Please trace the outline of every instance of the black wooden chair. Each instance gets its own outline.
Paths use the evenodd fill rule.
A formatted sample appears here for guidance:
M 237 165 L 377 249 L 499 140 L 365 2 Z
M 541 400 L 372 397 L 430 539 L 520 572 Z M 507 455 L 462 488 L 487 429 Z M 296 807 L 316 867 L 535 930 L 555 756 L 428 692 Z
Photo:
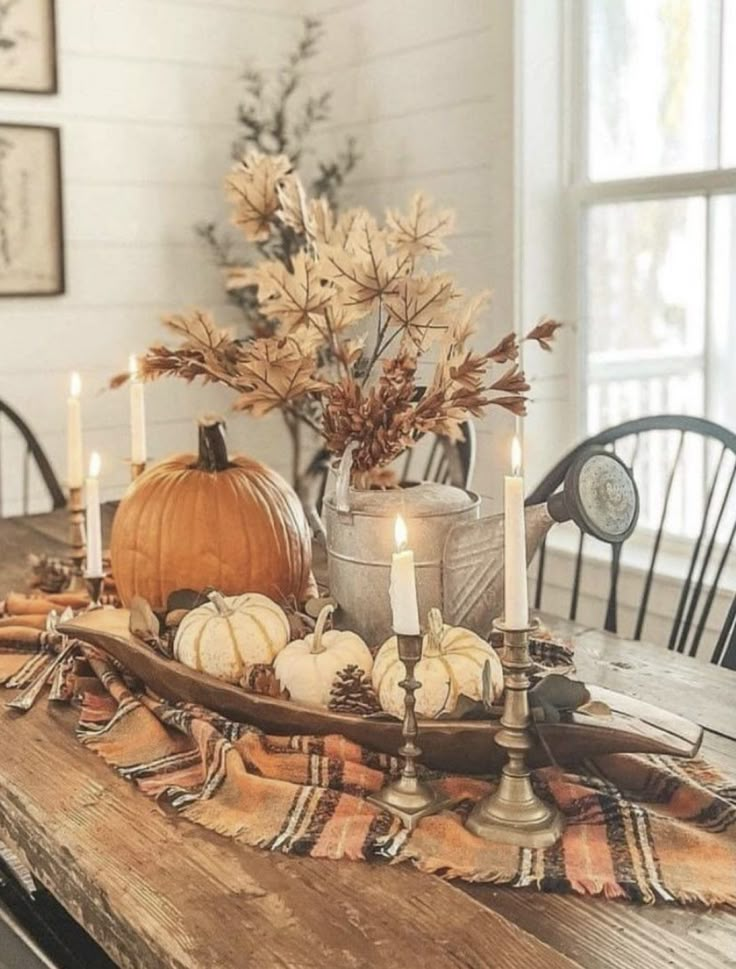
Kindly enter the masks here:
M 660 496 L 661 508 L 649 508 L 649 520 L 639 524 L 638 534 L 648 525 L 653 536 L 633 629 L 625 634 L 636 640 L 641 639 L 668 519 L 675 512 L 672 499 L 677 487 L 682 498 L 682 477 L 687 475 L 691 486 L 700 479 L 703 492 L 702 508 L 688 507 L 687 513 L 695 518 L 694 534 L 687 552 L 687 571 L 681 589 L 672 604 L 672 623 L 667 648 L 692 656 L 697 654 L 729 557 L 736 531 L 736 433 L 707 420 L 683 415 L 659 415 L 633 420 L 602 431 L 577 446 L 554 467 L 528 497 L 527 504 L 536 504 L 547 500 L 561 485 L 570 464 L 581 452 L 591 447 L 604 447 L 613 451 L 627 463 L 636 479 L 638 465 L 652 460 L 651 442 L 657 432 L 668 432 L 668 464 Z M 713 663 L 736 669 L 736 601 L 734 597 L 710 656 Z M 619 632 L 619 586 L 622 546 L 611 546 L 608 589 L 603 628 L 612 632 Z M 577 543 L 568 616 L 573 620 L 577 618 L 581 597 L 581 581 L 585 560 L 584 549 L 586 537 L 581 531 Z M 535 608 L 543 608 L 546 543 L 539 550 L 534 598 Z
M 0 400 L 0 518 L 4 510 L 3 482 L 3 442 L 11 439 L 2 437 L 3 421 L 10 425 L 14 434 L 20 439 L 21 447 L 20 467 L 17 472 L 21 480 L 21 514 L 28 514 L 30 510 L 32 467 L 36 469 L 50 500 L 51 508 L 55 509 L 65 506 L 66 499 L 50 463 L 43 449 L 31 430 L 19 414 L 6 403 Z

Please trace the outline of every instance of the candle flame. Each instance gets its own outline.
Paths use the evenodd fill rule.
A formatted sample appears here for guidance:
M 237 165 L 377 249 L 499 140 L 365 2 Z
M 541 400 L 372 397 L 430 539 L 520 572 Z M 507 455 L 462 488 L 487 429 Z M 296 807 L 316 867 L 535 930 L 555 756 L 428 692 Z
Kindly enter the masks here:
M 79 398 L 81 394 L 81 380 L 79 372 L 73 371 L 70 376 L 70 397 Z
M 99 453 L 95 451 L 91 453 L 89 465 L 89 476 L 96 478 L 100 475 L 101 461 Z
M 512 474 L 515 476 L 519 476 L 521 472 L 522 457 L 520 441 L 518 435 L 514 435 L 511 447 L 511 456 Z
M 129 372 L 130 376 L 133 380 L 137 379 L 139 374 L 138 361 L 136 354 L 130 354 L 129 359 Z
M 396 547 L 398 551 L 402 551 L 407 546 L 408 537 L 407 526 L 402 516 L 398 514 L 395 521 L 395 527 L 394 531 Z

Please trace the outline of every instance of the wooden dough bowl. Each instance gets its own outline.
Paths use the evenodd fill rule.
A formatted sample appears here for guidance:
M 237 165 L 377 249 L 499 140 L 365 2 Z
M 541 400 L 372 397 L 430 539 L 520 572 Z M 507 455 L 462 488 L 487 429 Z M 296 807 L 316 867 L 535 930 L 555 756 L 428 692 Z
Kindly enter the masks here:
M 362 745 L 394 755 L 399 745 L 401 727 L 398 722 L 374 720 L 355 715 L 329 712 L 270 697 L 245 692 L 238 687 L 193 670 L 176 661 L 162 657 L 130 634 L 128 610 L 98 609 L 82 615 L 59 628 L 64 633 L 101 648 L 137 676 L 156 694 L 168 700 L 191 702 L 205 706 L 233 720 L 249 723 L 271 734 L 297 734 L 320 735 L 339 733 Z M 575 712 L 571 723 L 543 724 L 539 727 L 556 761 L 567 763 L 586 757 L 619 752 L 642 752 L 689 756 L 696 754 L 702 740 L 702 729 L 692 722 L 654 706 L 608 690 L 588 685 L 593 699 L 604 701 L 612 709 L 612 716 L 600 717 Z M 499 721 L 421 720 L 422 761 L 431 768 L 460 773 L 486 773 L 500 767 L 502 752 L 492 741 L 500 726 Z M 550 761 L 540 743 L 530 752 L 530 763 L 538 766 Z

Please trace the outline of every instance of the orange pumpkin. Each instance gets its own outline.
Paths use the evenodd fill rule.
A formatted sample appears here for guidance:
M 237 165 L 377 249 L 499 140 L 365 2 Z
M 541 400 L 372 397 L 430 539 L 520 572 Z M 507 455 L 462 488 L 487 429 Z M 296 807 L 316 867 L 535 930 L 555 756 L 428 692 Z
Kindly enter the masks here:
M 221 422 L 201 422 L 199 433 L 199 455 L 177 455 L 153 466 L 137 479 L 121 501 L 114 519 L 111 542 L 112 569 L 119 595 L 125 605 L 136 595 L 144 597 L 154 609 L 164 608 L 169 594 L 178 589 L 215 587 L 226 596 L 258 592 L 276 600 L 292 595 L 301 600 L 310 588 L 311 540 L 308 524 L 296 493 L 279 474 L 245 455 L 228 458 Z

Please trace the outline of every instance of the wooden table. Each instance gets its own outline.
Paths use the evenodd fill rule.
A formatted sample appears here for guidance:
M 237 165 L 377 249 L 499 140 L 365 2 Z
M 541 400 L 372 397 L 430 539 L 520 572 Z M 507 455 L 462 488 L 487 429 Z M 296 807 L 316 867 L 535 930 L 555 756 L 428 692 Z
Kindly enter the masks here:
M 295 858 L 249 849 L 181 820 L 166 819 L 155 806 L 74 740 L 75 711 L 41 702 L 24 718 L 0 711 L 0 837 L 23 852 L 36 875 L 121 966 L 148 969 L 196 967 L 203 969 L 283 968 L 390 969 L 417 966 L 427 969 L 659 969 L 663 967 L 714 969 L 736 964 L 736 912 L 667 906 L 646 906 L 491 886 L 448 883 L 402 865 L 393 867 Z M 705 754 L 736 774 L 736 673 L 705 666 L 655 647 L 625 642 L 607 634 L 558 622 L 574 639 L 581 678 L 633 694 L 699 720 L 706 730 Z M 66 534 L 65 515 L 0 521 L 0 589 L 23 588 L 28 552 L 62 553 Z

